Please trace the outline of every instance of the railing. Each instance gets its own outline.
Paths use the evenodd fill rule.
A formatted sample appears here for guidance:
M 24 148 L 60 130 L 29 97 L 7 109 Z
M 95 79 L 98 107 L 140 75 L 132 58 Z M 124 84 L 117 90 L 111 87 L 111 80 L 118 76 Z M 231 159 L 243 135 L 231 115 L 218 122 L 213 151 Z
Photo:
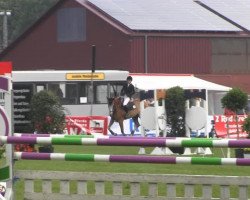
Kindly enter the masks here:
M 229 196 L 232 189 L 238 188 L 238 197 L 233 198 L 242 200 L 248 199 L 248 187 L 250 184 L 250 177 L 226 176 L 219 176 L 183 175 L 147 174 L 117 173 L 67 172 L 49 171 L 16 171 L 15 176 L 24 181 L 24 199 L 28 200 L 33 199 L 39 200 L 41 199 L 66 200 L 70 199 L 74 200 L 78 199 L 91 200 L 128 200 L 132 199 L 141 200 L 150 199 L 154 200 L 171 199 L 234 199 Z M 35 192 L 34 190 L 35 180 L 42 180 L 42 187 L 41 192 Z M 53 193 L 52 190 L 52 185 L 54 184 L 54 180 L 60 180 L 59 192 Z M 111 181 L 111 193 L 107 194 L 106 189 L 106 184 Z M 181 184 L 183 188 L 183 194 L 179 196 L 177 190 Z M 71 182 L 75 182 L 76 188 L 74 193 L 71 192 Z M 214 187 L 217 187 L 219 191 L 217 196 L 213 196 Z M 94 188 L 91 193 L 89 191 L 90 187 L 88 187 L 89 182 L 92 182 Z M 163 189 L 164 196 L 158 194 L 160 184 Z M 195 196 L 197 187 L 201 189 L 200 196 Z M 142 187 L 146 185 L 146 195 L 141 193 Z M 124 188 L 126 189 L 130 188 L 128 193 L 124 192 Z

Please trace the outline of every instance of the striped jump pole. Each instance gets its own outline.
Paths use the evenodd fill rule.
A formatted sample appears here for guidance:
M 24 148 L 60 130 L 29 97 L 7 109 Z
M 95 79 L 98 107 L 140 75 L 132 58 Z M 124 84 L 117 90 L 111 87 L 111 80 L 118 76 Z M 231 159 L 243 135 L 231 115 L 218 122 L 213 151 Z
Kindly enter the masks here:
M 33 138 L 40 137 L 44 137 L 61 138 L 107 138 L 116 137 L 114 136 L 110 136 L 99 134 L 88 135 L 88 134 L 71 135 L 59 134 L 37 134 L 29 133 L 31 134 L 27 133 L 14 133 L 14 136 L 19 137 L 35 137 Z
M 99 162 L 112 162 L 135 163 L 144 163 L 167 164 L 189 164 L 196 165 L 194 164 L 203 165 L 231 165 L 246 166 L 250 166 L 250 159 L 238 158 L 225 158 L 207 157 L 209 158 L 201 157 L 172 157 L 160 156 L 126 155 L 110 155 L 88 154 L 84 154 L 62 153 L 33 153 L 21 152 L 17 152 L 13 154 L 15 159 L 24 160 L 53 160 L 72 161 L 76 161 Z
M 133 139 L 121 138 L 64 138 L 42 137 L 27 137 L 5 136 L 0 136 L 0 144 L 38 144 L 45 145 L 43 144 L 60 145 L 89 145 L 112 146 L 130 146 L 165 147 L 215 147 L 238 148 L 250 148 L 250 139 L 234 140 L 236 139 L 221 139 L 215 140 L 211 139 L 189 138 L 176 139 L 152 138 Z
M 152 138 L 159 139 L 165 138 L 163 139 L 176 139 L 176 137 L 153 137 L 135 136 L 115 136 L 111 135 L 95 134 L 89 135 L 85 134 L 75 135 L 55 134 L 42 134 L 24 133 L 14 133 L 14 136 L 19 137 L 44 137 L 61 138 L 118 138 L 135 139 Z

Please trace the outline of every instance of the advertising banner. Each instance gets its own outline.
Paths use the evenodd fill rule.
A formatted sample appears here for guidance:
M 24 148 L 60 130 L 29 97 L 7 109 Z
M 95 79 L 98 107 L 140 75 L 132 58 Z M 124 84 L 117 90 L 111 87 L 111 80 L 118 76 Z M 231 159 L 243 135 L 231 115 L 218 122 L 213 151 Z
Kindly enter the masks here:
M 237 138 L 237 128 L 236 119 L 234 115 L 228 116 L 230 115 L 214 115 L 215 128 L 217 135 L 217 137 L 225 138 L 229 137 L 230 138 Z M 247 137 L 247 133 L 242 130 L 242 126 L 244 122 L 244 119 L 248 116 L 246 115 L 237 115 L 238 117 L 239 136 L 241 138 L 245 138 Z M 227 128 L 227 123 L 228 125 L 228 131 Z
M 104 135 L 107 135 L 108 121 L 108 117 L 106 116 L 66 116 L 66 134 L 72 135 L 77 134 L 86 133 L 91 134 L 100 133 Z
M 111 134 L 108 130 L 108 124 L 110 120 L 110 116 L 66 116 L 66 125 L 65 134 L 72 135 L 84 133 L 93 134 L 97 133 L 105 135 L 111 135 Z M 125 134 L 130 135 L 131 132 L 135 127 L 134 123 L 132 119 L 126 119 L 128 120 L 124 120 L 123 127 L 124 125 L 124 130 Z M 111 127 L 112 130 L 119 135 L 121 135 L 122 134 L 120 128 L 119 123 L 115 121 Z M 155 136 L 156 132 L 155 130 L 145 130 L 145 135 L 151 136 Z M 134 135 L 141 135 L 140 130 L 136 128 Z

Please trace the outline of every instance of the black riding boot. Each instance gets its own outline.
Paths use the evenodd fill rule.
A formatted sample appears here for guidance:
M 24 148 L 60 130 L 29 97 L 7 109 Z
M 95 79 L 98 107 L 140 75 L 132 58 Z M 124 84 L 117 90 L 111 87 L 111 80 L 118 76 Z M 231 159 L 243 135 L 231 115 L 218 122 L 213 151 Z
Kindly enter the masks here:
M 123 108 L 126 113 L 128 113 L 128 109 L 127 105 L 124 105 Z

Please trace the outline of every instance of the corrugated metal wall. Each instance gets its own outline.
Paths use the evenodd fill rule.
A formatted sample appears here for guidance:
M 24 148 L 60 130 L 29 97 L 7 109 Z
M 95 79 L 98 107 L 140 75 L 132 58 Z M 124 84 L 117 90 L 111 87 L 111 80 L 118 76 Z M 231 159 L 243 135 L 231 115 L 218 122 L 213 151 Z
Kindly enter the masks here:
M 250 39 L 244 38 L 213 38 L 215 39 L 211 39 L 212 43 L 212 64 L 211 68 L 213 73 L 249 73 L 250 71 Z
M 130 53 L 131 57 L 130 62 L 130 72 L 145 72 L 145 58 L 144 54 L 145 50 L 145 44 L 144 46 L 145 40 L 145 38 L 143 37 L 135 37 L 130 40 L 131 42 L 131 49 Z
M 149 71 L 147 72 L 158 73 L 209 73 L 211 64 L 211 47 L 209 39 L 205 38 L 188 38 L 152 37 L 148 37 L 148 67 Z

